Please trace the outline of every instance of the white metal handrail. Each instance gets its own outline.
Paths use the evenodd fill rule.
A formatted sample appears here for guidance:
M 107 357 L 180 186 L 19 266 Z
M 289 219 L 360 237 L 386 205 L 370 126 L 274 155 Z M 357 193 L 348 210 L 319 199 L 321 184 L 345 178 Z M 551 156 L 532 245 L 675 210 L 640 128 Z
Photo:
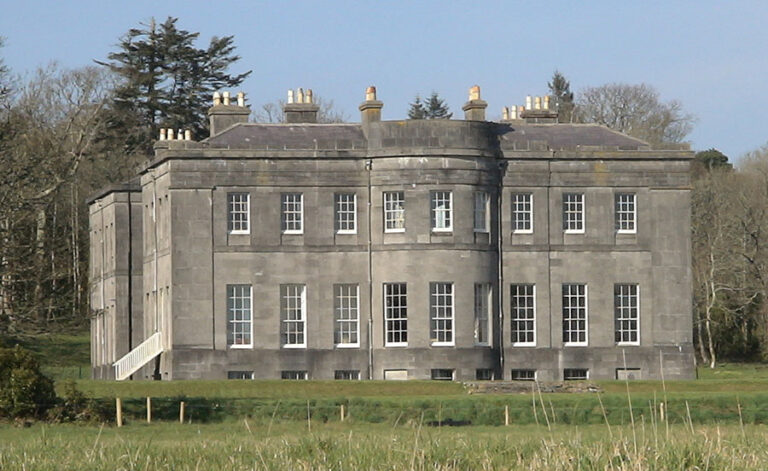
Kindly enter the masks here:
M 115 373 L 116 380 L 125 380 L 162 352 L 161 332 L 156 332 L 135 348 L 120 359 L 114 363 Z

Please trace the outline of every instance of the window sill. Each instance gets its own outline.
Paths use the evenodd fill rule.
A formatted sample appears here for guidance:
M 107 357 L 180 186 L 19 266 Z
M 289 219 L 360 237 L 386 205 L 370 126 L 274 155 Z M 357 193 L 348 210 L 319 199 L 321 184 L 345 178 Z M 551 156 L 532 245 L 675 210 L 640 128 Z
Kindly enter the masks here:
M 307 348 L 306 344 L 288 344 L 286 345 L 282 345 L 282 348 L 287 349 L 305 349 Z
M 562 345 L 565 347 L 588 347 L 588 342 L 578 343 L 567 342 Z
M 288 235 L 303 235 L 303 230 L 286 230 L 281 232 L 283 233 L 281 234 Z
M 405 228 L 399 228 L 397 229 L 386 229 L 385 228 L 384 233 L 403 233 L 405 232 Z
M 250 234 L 250 230 L 234 230 L 232 231 L 228 231 L 228 234 L 233 235 L 248 235 Z
M 513 235 L 520 234 L 533 234 L 533 230 L 532 229 L 530 230 L 513 230 L 512 233 Z
M 430 230 L 434 233 L 443 234 L 449 234 L 453 232 L 452 228 L 432 228 L 432 230 Z
M 455 342 L 432 342 L 431 345 L 433 347 L 453 347 L 455 346 Z
M 406 343 L 402 343 L 385 343 L 384 347 L 393 347 L 397 348 L 406 347 L 408 346 L 407 341 Z
M 237 344 L 239 345 L 228 345 L 228 348 L 231 349 L 253 349 L 253 345 L 252 344 L 246 345 L 241 345 Z
M 619 234 L 633 235 L 637 233 L 637 231 L 635 230 L 617 230 L 616 233 Z
M 358 343 L 356 344 L 337 344 L 336 343 L 335 348 L 342 349 L 347 349 L 360 348 L 360 344 Z
M 621 347 L 628 346 L 640 346 L 640 342 L 639 341 L 637 342 L 617 342 L 616 345 Z
M 564 233 L 567 234 L 584 234 L 586 230 L 582 229 L 578 230 L 572 229 L 568 229 L 570 230 L 564 230 Z
M 521 347 L 526 348 L 536 347 L 536 343 L 535 342 L 533 343 L 511 343 L 511 346 L 517 348 Z
M 357 234 L 357 231 L 355 230 L 340 230 L 336 231 L 336 234 L 341 235 L 348 235 Z

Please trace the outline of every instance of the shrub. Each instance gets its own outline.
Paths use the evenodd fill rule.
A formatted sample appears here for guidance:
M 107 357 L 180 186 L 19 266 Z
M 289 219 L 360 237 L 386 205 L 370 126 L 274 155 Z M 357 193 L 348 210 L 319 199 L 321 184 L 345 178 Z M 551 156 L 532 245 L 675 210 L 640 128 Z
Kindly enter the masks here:
M 109 408 L 103 401 L 100 402 L 85 396 L 82 392 L 77 389 L 74 381 L 69 380 L 63 383 L 62 387 L 63 391 L 63 395 L 57 401 L 56 405 L 48 411 L 48 418 L 54 422 L 104 422 L 109 420 L 111 414 Z
M 11 348 L 0 348 L 0 417 L 13 418 L 43 418 L 48 410 L 55 404 L 56 398 L 53 383 L 51 379 L 42 374 L 38 362 L 31 353 L 18 346 Z

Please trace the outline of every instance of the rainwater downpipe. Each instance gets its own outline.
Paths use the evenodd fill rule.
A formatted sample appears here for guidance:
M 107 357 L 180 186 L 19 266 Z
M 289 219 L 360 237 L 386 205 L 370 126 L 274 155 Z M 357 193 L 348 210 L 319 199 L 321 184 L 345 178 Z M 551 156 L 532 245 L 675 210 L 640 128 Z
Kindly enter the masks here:
M 371 181 L 372 159 L 367 159 L 365 165 L 367 176 L 367 265 L 368 287 L 368 336 L 367 340 L 368 348 L 368 379 L 373 380 L 373 349 L 372 345 L 373 337 L 373 302 L 372 295 L 373 291 L 372 280 L 372 236 L 371 232 L 372 226 L 372 202 L 371 198 L 372 194 Z

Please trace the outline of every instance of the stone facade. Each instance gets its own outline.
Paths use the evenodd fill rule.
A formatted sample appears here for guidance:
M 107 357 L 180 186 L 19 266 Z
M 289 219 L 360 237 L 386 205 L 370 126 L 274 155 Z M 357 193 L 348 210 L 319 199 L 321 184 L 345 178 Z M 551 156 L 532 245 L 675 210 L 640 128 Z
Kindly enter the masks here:
M 94 377 L 113 378 L 111 364 L 154 333 L 161 332 L 163 352 L 135 374 L 134 378 L 190 379 L 259 378 L 481 379 L 658 378 L 679 379 L 693 377 L 690 246 L 689 150 L 652 150 L 646 143 L 595 125 L 559 124 L 549 109 L 529 109 L 501 122 L 484 121 L 485 103 L 474 88 L 464 108 L 467 120 L 381 121 L 374 90 L 368 90 L 360 124 L 316 124 L 312 99 L 286 106 L 286 124 L 250 124 L 242 98 L 237 105 L 217 101 L 210 111 L 212 136 L 202 142 L 166 138 L 157 142 L 155 158 L 133 184 L 109 188 L 91 198 L 91 268 Z

